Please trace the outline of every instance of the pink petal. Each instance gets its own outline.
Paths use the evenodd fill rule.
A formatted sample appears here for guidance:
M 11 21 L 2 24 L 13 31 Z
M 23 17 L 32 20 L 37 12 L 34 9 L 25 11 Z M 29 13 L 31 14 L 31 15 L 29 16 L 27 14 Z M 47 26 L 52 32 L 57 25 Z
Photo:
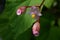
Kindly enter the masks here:
M 37 22 L 33 25 L 32 30 L 32 32 L 34 36 L 39 36 L 40 27 L 40 23 L 38 22 Z
M 21 15 L 22 11 L 21 13 L 21 9 L 18 9 L 17 11 L 17 15 Z
M 35 36 L 39 36 L 39 32 L 37 31 L 33 31 L 33 35 Z

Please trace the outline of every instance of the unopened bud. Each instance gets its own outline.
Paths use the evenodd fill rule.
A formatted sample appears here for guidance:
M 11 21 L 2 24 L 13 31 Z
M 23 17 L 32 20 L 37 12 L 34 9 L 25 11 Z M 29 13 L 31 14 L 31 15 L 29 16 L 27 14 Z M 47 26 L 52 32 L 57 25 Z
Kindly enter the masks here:
M 37 22 L 33 25 L 32 30 L 32 32 L 34 36 L 39 36 L 40 27 L 40 23 L 38 22 Z
M 21 15 L 22 12 L 21 9 L 18 9 L 17 11 L 17 15 Z
M 27 7 L 22 6 L 24 7 L 20 7 L 17 11 L 17 15 L 20 15 L 25 12 L 26 8 Z

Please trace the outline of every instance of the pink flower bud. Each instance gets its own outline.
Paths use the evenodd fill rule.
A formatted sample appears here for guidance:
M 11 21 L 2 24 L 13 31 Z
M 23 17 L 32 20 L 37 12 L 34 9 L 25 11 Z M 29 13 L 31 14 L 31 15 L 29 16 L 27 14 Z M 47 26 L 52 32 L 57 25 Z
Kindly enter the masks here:
M 32 32 L 34 36 L 39 36 L 40 27 L 40 23 L 38 22 L 37 22 L 33 25 L 32 30 Z
M 18 9 L 17 11 L 17 15 L 21 15 L 22 12 L 21 9 Z
M 21 15 L 24 11 L 25 13 L 26 7 L 22 6 L 24 7 L 20 7 L 17 11 L 17 15 Z

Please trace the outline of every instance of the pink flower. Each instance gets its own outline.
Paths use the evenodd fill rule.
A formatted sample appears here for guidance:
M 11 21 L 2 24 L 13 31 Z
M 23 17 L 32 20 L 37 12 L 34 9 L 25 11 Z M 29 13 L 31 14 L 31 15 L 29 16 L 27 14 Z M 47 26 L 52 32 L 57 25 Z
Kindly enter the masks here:
M 17 11 L 17 15 L 21 15 L 22 12 L 21 9 L 18 9 Z
M 38 22 L 37 22 L 33 25 L 32 30 L 32 32 L 34 36 L 39 36 L 40 27 L 40 23 Z
M 30 15 L 35 14 L 35 15 L 34 19 L 37 20 L 38 20 L 41 15 L 42 17 L 42 15 L 38 7 L 34 6 L 32 6 L 30 11 Z M 32 18 L 33 18 L 33 17 L 32 16 Z
M 22 6 L 24 7 L 20 7 L 17 11 L 17 15 L 21 15 L 24 11 L 25 13 L 26 7 Z

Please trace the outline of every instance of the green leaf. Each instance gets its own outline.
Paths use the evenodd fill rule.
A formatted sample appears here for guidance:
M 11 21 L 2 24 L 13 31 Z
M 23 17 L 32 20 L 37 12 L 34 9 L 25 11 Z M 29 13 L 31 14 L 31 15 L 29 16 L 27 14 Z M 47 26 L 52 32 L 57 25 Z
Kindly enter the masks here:
M 60 37 L 59 39 L 60 35 L 60 28 L 55 27 L 51 27 L 48 38 L 46 39 L 49 40 L 60 40 Z
M 21 6 L 19 7 L 24 6 L 28 6 L 30 2 L 30 0 L 26 0 L 28 1 L 25 1 L 19 5 L 18 6 L 18 7 Z
M 28 4 L 28 1 L 26 1 L 20 5 L 20 3 L 14 3 L 16 2 L 12 3 L 6 4 L 6 6 L 4 11 L 2 15 L 0 16 L 2 17 L 6 17 L 4 16 L 8 17 L 9 20 L 7 24 L 5 21 L 6 24 L 1 23 L 4 25 L 0 25 L 1 26 L 3 27 L 0 27 L 1 28 L 0 31 L 1 32 L 0 35 L 3 39 L 4 40 L 17 40 L 17 37 L 22 34 L 30 28 L 31 28 L 32 24 L 36 21 L 33 19 L 32 19 L 31 15 L 29 13 L 30 9 L 27 9 L 26 12 L 19 16 L 16 14 L 16 11 L 20 6 L 29 5 L 25 3 L 27 2 Z M 1 18 L 1 20 L 2 20 L 2 19 Z M 4 20 L 3 19 L 3 21 L 4 21 Z
M 50 8 L 52 5 L 54 1 L 55 0 L 45 0 L 45 1 L 44 5 L 48 8 Z
M 11 26 L 15 28 L 14 29 L 13 31 L 17 34 L 15 34 L 14 39 L 15 39 L 21 34 L 26 31 L 30 28 L 31 28 L 32 24 L 35 22 L 34 19 L 33 20 L 29 14 L 28 15 L 29 11 L 28 13 L 29 10 L 27 8 L 27 12 L 24 14 L 20 16 L 16 16 L 16 18 L 15 19 L 13 18 L 15 21 L 12 22 L 14 23 L 10 24 L 14 26 Z
M 17 2 L 18 3 L 19 2 L 23 2 L 27 0 L 5 0 L 8 2 Z
M 16 39 L 17 40 L 31 40 L 32 36 L 31 29 L 30 27 L 28 30 L 23 33 L 19 35 L 18 36 Z
M 40 4 L 41 4 L 43 0 L 31 0 L 29 6 L 40 6 Z

